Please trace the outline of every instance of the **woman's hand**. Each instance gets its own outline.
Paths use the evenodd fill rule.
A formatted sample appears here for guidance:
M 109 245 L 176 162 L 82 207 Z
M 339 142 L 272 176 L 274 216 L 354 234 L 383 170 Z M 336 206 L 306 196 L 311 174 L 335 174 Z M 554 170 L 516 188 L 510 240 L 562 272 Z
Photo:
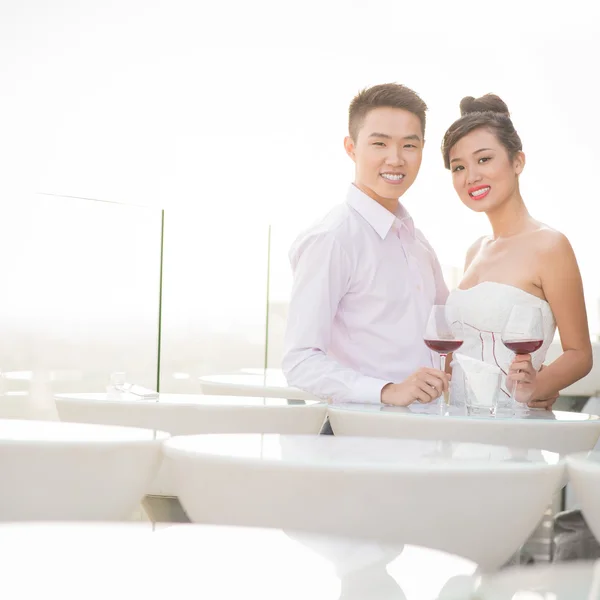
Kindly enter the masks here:
M 528 406 L 532 408 L 543 408 L 547 410 L 551 410 L 554 404 L 559 397 L 559 393 L 555 393 L 554 395 L 544 399 L 540 398 L 533 398 L 528 401 Z M 546 366 L 542 364 L 538 372 L 540 374 L 545 367 Z
M 535 408 L 542 408 L 548 410 L 552 410 L 552 407 L 560 395 L 556 394 L 554 397 L 546 399 L 531 399 L 527 402 L 528 407 Z
M 521 403 L 529 403 L 533 395 L 536 381 L 537 373 L 532 364 L 530 353 L 521 355 L 516 355 L 509 368 L 507 376 L 507 388 L 512 395 L 515 385 L 517 385 L 515 399 Z

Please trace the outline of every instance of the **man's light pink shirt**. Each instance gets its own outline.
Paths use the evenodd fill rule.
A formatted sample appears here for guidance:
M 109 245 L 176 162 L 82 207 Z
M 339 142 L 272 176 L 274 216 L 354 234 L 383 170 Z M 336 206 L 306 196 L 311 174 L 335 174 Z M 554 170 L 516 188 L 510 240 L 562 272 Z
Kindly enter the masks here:
M 289 310 L 282 367 L 289 384 L 334 402 L 380 403 L 381 388 L 389 382 L 400 382 L 420 367 L 439 367 L 439 359 L 423 344 L 423 334 L 432 304 L 445 304 L 448 292 L 437 257 L 422 233 L 415 228 L 411 217 L 401 204 L 395 216 L 352 184 L 345 203 L 335 208 L 319 223 L 298 237 L 289 251 L 294 280 Z

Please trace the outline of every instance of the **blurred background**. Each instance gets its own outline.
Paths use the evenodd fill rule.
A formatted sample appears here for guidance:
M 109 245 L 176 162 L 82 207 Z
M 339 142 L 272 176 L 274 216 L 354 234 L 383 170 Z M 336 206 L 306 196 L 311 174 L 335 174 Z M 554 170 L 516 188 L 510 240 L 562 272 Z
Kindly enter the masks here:
M 126 371 L 127 379 L 161 391 L 198 392 L 198 376 L 279 367 L 291 279 L 287 251 L 296 234 L 343 200 L 354 170 L 343 149 L 348 104 L 359 88 L 392 80 L 413 87 L 429 105 L 424 162 L 418 179 L 403 201 L 438 253 L 450 288 L 459 283 L 466 248 L 489 228 L 484 216 L 471 213 L 457 199 L 439 149 L 444 131 L 457 117 L 460 98 L 494 91 L 507 102 L 528 158 L 521 191 L 532 214 L 570 237 L 583 274 L 591 336 L 596 341 L 600 328 L 596 205 L 600 199 L 593 177 L 600 160 L 600 113 L 597 109 L 600 48 L 600 6 L 577 0 L 569 2 L 406 2 L 385 0 L 209 2 L 185 0 L 55 0 L 0 1 L 0 413 L 15 416 L 33 407 L 43 411 L 53 391 L 104 391 L 112 371 Z

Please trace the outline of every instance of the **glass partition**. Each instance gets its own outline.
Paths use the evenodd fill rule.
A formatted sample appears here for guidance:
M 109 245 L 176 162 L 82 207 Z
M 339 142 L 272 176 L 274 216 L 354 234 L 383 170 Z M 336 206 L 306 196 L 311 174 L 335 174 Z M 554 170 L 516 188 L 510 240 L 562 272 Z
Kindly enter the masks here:
M 111 372 L 125 371 L 127 379 L 155 389 L 157 381 L 161 210 L 75 198 L 39 194 L 28 197 L 18 203 L 5 199 L 0 205 L 0 276 L 2 280 L 0 299 L 0 327 L 3 333 L 0 348 L 1 391 L 0 417 L 54 417 L 53 392 L 105 391 Z
M 197 393 L 201 391 L 199 377 L 205 375 L 231 374 L 246 369 L 260 372 L 265 367 L 265 350 L 267 309 L 268 225 L 236 221 L 232 216 L 214 218 L 205 213 L 172 209 L 165 213 L 161 331 L 160 392 Z

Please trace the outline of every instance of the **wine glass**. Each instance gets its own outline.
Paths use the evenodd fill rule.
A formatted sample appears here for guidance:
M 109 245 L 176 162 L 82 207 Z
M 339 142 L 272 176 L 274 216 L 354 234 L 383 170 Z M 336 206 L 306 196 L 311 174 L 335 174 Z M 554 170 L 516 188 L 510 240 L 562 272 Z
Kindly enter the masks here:
M 424 342 L 430 350 L 434 351 L 440 355 L 440 369 L 445 372 L 446 360 L 448 354 L 455 351 L 461 347 L 464 341 L 463 330 L 463 323 L 460 312 L 457 308 L 446 305 L 434 305 L 431 309 L 424 335 Z M 444 402 L 449 405 L 449 396 L 448 392 L 444 392 Z
M 506 348 L 519 355 L 531 354 L 540 348 L 543 343 L 543 321 L 541 309 L 537 307 L 525 305 L 514 305 L 504 327 L 502 334 L 502 341 Z M 511 394 L 511 398 L 514 407 L 517 400 L 517 394 L 518 382 L 515 382 Z

